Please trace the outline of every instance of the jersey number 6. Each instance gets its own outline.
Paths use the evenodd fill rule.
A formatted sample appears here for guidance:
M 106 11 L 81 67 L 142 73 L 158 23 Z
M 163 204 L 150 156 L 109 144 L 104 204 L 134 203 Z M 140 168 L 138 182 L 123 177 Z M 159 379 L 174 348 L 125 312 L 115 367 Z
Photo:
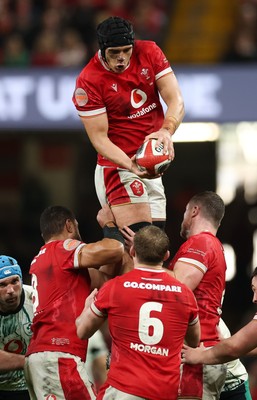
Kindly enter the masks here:
M 155 317 L 150 317 L 151 311 L 161 312 L 163 305 L 157 302 L 145 302 L 141 307 L 139 313 L 139 327 L 138 325 L 139 333 L 139 337 L 142 343 L 150 345 L 154 345 L 160 342 L 163 336 L 164 328 L 163 324 L 161 320 Z

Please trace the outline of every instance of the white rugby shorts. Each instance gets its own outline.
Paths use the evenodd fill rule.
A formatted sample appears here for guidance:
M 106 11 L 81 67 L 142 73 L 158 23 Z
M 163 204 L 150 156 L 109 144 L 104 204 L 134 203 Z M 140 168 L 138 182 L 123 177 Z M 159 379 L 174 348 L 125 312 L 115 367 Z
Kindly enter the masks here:
M 123 205 L 131 203 L 149 203 L 151 211 L 152 218 L 157 219 L 166 219 L 166 198 L 164 188 L 161 177 L 154 179 L 142 179 L 129 171 L 120 168 L 108 167 L 97 165 L 95 171 L 95 186 L 97 195 L 101 206 L 107 203 L 111 206 Z
M 185 399 L 206 400 L 219 400 L 221 391 L 225 382 L 226 378 L 226 374 L 227 368 L 226 364 L 208 365 L 196 364 L 198 365 L 181 364 L 181 378 L 178 396 L 179 400 Z
M 104 391 L 102 390 L 98 395 L 98 399 L 101 400 L 142 400 L 146 400 L 145 398 L 139 397 L 119 390 L 111 386 L 108 386 Z
M 32 354 L 25 358 L 25 364 L 24 371 L 31 400 L 63 400 L 67 399 L 72 400 L 79 400 L 83 399 L 88 400 L 95 400 L 96 396 L 93 388 L 93 384 L 89 381 L 85 364 L 81 359 L 68 353 L 46 351 Z

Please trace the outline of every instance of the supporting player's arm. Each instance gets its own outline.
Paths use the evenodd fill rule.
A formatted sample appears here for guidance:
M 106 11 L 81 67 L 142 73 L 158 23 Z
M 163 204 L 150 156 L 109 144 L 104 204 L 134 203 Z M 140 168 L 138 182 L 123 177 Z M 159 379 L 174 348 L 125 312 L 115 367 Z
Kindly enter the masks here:
M 91 304 L 92 304 L 97 293 L 97 292 L 96 288 L 87 298 L 85 304 L 85 306 L 82 312 L 75 321 L 77 329 L 77 334 L 80 339 L 87 339 L 91 337 L 101 326 L 104 322 L 106 318 L 105 317 L 96 315 L 91 309 Z
M 193 349 L 185 345 L 182 352 L 182 360 L 187 363 L 194 364 L 216 364 L 228 362 L 238 358 L 247 354 L 257 346 L 257 335 L 256 337 L 257 320 L 253 320 L 246 325 L 235 334 L 228 338 L 223 340 L 211 348 L 206 350 L 203 346 Z
M 175 278 L 186 285 L 187 286 L 188 286 L 193 292 L 203 278 L 203 272 L 194 265 L 186 262 L 181 261 L 177 261 L 174 266 L 173 270 Z
M 123 255 L 124 251 L 124 246 L 120 241 L 106 237 L 101 240 L 93 243 L 90 243 L 82 247 L 79 254 L 79 261 L 80 267 L 89 268 L 99 268 L 103 265 L 108 263 L 109 264 L 116 263 L 120 261 Z
M 98 289 L 106 282 L 114 277 L 122 274 L 124 270 L 123 264 L 123 260 L 120 260 L 119 262 L 111 264 L 102 265 L 98 270 L 93 268 L 89 268 L 89 271 L 91 283 L 91 289 L 97 288 Z
M 9 352 L 2 350 L 0 350 L 0 372 L 18 370 L 20 370 L 24 368 L 25 356 L 23 355 L 18 354 Z
M 198 319 L 197 322 L 195 324 L 189 325 L 186 333 L 185 340 L 188 345 L 192 347 L 196 347 L 199 345 L 200 339 L 200 323 Z
M 98 242 L 89 244 L 83 247 L 80 254 L 80 262 L 82 266 L 89 266 L 89 272 L 91 280 L 91 288 L 99 288 L 108 280 L 122 273 L 124 258 L 124 247 L 125 241 L 120 231 L 116 225 L 114 216 L 109 206 L 106 203 L 97 214 L 97 220 L 99 224 L 103 229 L 104 239 Z

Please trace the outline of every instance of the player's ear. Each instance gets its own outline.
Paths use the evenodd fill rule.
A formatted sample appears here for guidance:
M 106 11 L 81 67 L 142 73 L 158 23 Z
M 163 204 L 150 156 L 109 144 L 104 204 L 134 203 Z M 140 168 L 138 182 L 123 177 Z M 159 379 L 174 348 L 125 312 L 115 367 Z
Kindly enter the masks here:
M 167 250 L 165 255 L 163 261 L 166 261 L 170 256 L 170 252 L 171 251 Z
M 69 219 L 68 218 L 65 222 L 65 227 L 68 233 L 72 233 L 74 230 L 74 222 Z
M 199 206 L 195 205 L 194 205 L 192 209 L 192 216 L 195 216 L 199 214 L 200 210 Z
M 132 258 L 135 257 L 135 251 L 134 246 L 133 244 L 130 248 L 129 253 Z

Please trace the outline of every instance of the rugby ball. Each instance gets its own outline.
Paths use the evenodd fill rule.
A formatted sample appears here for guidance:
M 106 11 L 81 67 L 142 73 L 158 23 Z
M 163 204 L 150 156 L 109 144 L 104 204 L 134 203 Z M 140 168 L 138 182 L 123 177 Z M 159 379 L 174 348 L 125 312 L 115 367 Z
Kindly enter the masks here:
M 142 171 L 147 170 L 152 176 L 164 173 L 170 165 L 171 161 L 168 157 L 168 154 L 163 154 L 163 146 L 162 142 L 156 149 L 156 146 L 157 139 L 150 139 L 143 143 L 137 151 L 136 156 L 136 161 L 138 168 Z

